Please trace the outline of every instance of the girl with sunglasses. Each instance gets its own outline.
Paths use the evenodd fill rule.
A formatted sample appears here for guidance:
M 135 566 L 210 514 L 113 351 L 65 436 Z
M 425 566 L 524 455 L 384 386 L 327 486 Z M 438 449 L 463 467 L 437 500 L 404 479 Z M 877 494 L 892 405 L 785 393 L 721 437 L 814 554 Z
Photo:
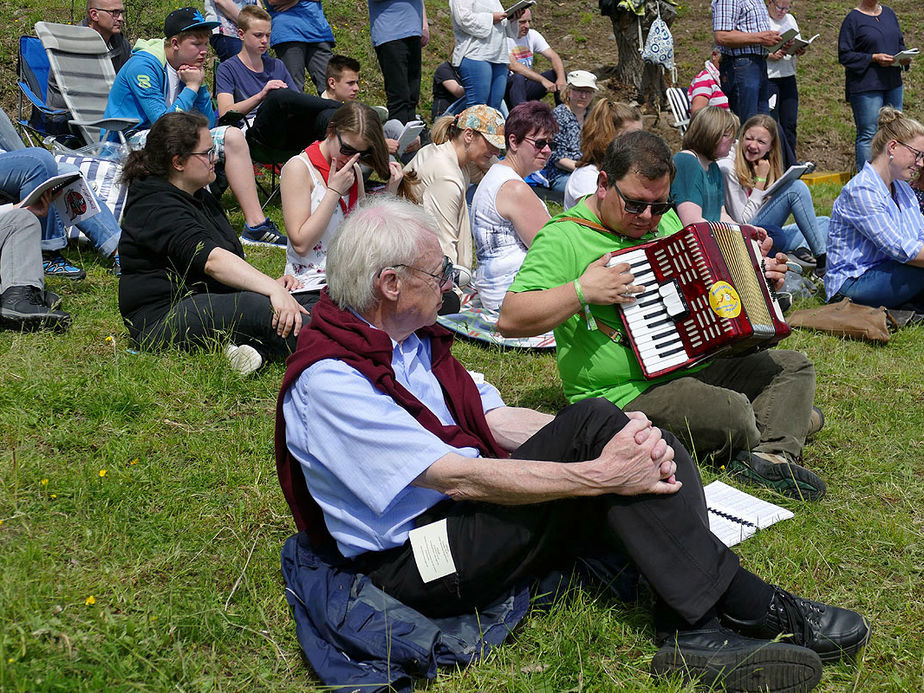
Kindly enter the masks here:
M 390 161 L 380 119 L 370 107 L 351 101 L 339 108 L 330 119 L 325 139 L 315 142 L 287 162 L 282 169 L 280 180 L 283 215 L 288 235 L 286 273 L 295 276 L 300 284 L 299 290 L 318 294 L 326 284 L 325 272 L 327 248 L 334 231 L 346 215 L 366 195 L 359 162 L 369 165 L 377 175 L 388 182 L 385 188 L 392 193 L 396 191 L 403 175 L 400 164 Z
M 119 285 L 119 308 L 130 334 L 141 348 L 152 349 L 173 345 L 185 348 L 213 344 L 229 337 L 232 343 L 226 351 L 233 368 L 242 375 L 254 371 L 268 357 L 283 358 L 294 350 L 298 333 L 308 312 L 287 290 L 295 283 L 291 276 L 274 280 L 247 263 L 243 249 L 217 198 L 205 188 L 215 180 L 214 166 L 216 159 L 206 117 L 196 113 L 179 112 L 162 115 L 151 128 L 144 148 L 130 153 L 123 170 L 123 183 L 129 186 L 119 247 L 122 269 Z
M 828 242 L 828 269 L 824 278 L 828 301 L 836 301 L 847 296 L 857 303 L 874 306 L 899 307 L 908 304 L 918 312 L 924 312 L 924 222 L 914 193 L 908 183 L 924 166 L 924 125 L 890 107 L 883 107 L 880 112 L 877 131 L 871 143 L 872 160 L 843 188 L 832 208 Z
M 559 128 L 548 103 L 529 101 L 520 104 L 511 111 L 505 123 L 506 157 L 491 167 L 478 186 L 472 201 L 471 215 L 477 262 L 474 285 L 479 294 L 482 306 L 490 310 L 498 310 L 518 270 L 535 235 L 550 217 L 547 208 L 524 179 L 544 167 L 554 146 L 552 139 Z

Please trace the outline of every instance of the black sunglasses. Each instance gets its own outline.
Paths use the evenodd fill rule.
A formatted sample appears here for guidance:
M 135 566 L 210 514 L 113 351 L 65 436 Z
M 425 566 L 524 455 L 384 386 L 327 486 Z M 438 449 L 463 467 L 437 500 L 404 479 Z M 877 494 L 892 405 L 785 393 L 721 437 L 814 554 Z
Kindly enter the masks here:
M 351 157 L 358 154 L 361 160 L 370 157 L 372 152 L 372 149 L 362 150 L 358 150 L 344 143 L 339 132 L 336 133 L 338 141 L 341 155 Z
M 624 195 L 614 182 L 612 186 L 623 201 L 626 213 L 638 215 L 644 213 L 645 209 L 650 207 L 653 216 L 659 216 L 664 214 L 673 207 L 673 202 L 669 200 L 665 202 L 651 202 L 629 199 Z
M 454 278 L 454 267 L 450 258 L 444 255 L 441 268 L 438 274 L 429 272 L 418 267 L 406 264 L 398 264 L 393 266 L 394 268 L 401 267 L 405 267 L 409 269 L 414 270 L 435 279 L 440 287 L 448 283 L 452 283 Z
M 539 151 L 542 151 L 547 145 L 551 151 L 555 151 L 557 149 L 557 145 L 554 141 L 547 139 L 536 139 L 528 137 L 524 137 L 523 139 L 532 143 L 535 148 Z

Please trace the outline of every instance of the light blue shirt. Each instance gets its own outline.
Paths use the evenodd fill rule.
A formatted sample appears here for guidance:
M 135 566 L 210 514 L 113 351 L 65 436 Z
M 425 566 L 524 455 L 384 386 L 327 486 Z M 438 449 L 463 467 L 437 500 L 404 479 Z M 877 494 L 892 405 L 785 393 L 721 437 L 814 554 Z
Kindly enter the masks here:
M 867 161 L 862 171 L 847 183 L 833 205 L 828 233 L 827 268 L 824 280 L 828 299 L 835 295 L 847 279 L 860 277 L 868 270 L 884 262 L 891 260 L 904 264 L 918 255 L 924 247 L 924 219 L 913 191 L 905 181 L 893 182 L 894 197 L 872 165 Z
M 351 557 L 367 551 L 380 551 L 404 544 L 417 516 L 447 497 L 436 491 L 414 486 L 410 483 L 438 459 L 451 452 L 472 458 L 480 456 L 476 448 L 453 448 L 425 429 L 388 395 L 376 389 L 368 378 L 340 360 L 324 359 L 306 369 L 287 392 L 283 402 L 288 450 L 300 464 L 311 494 L 323 510 L 326 525 L 344 556 Z M 434 413 L 444 425 L 456 423 L 445 403 L 439 382 L 432 372 L 430 344 L 413 334 L 401 343 L 394 342 L 392 364 L 397 380 Z M 504 405 L 498 391 L 488 383 L 478 385 L 485 413 Z

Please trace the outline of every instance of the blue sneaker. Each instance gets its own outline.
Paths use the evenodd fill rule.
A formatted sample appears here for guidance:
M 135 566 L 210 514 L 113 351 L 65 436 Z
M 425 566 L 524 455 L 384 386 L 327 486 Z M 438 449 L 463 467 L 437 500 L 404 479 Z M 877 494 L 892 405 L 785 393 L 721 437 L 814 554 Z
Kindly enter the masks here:
M 45 276 L 50 276 L 66 278 L 74 280 L 80 280 L 84 279 L 86 275 L 85 271 L 71 264 L 59 252 L 47 252 L 43 254 L 43 268 Z
M 251 227 L 245 224 L 244 228 L 241 234 L 241 240 L 244 245 L 265 245 L 275 247 L 287 247 L 287 237 L 279 231 L 278 227 L 268 216 L 263 222 L 255 227 Z

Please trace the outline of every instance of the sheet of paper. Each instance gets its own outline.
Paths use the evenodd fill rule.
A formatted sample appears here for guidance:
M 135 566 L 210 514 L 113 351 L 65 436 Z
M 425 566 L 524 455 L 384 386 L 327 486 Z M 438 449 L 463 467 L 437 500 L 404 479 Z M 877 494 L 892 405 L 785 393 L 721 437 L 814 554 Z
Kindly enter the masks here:
M 755 527 L 748 525 L 742 525 L 718 514 L 710 510 L 708 514 L 710 531 L 723 542 L 728 548 L 735 545 L 754 535 L 757 531 Z
M 781 41 L 774 46 L 768 49 L 768 53 L 774 53 L 779 50 L 787 43 L 798 35 L 798 30 L 794 28 L 790 28 L 781 35 Z
M 28 195 L 22 200 L 21 207 L 27 207 L 36 203 L 46 191 L 51 190 L 53 195 L 57 195 L 62 188 L 80 177 L 80 172 L 73 172 L 55 175 L 38 186 Z
M 426 124 L 421 121 L 415 120 L 407 123 L 401 133 L 398 139 L 397 152 L 399 156 L 403 154 L 407 148 L 417 137 L 424 129 Z
M 409 537 L 416 565 L 423 582 L 427 583 L 456 572 L 449 544 L 448 536 L 447 521 L 445 519 L 410 530 Z
M 766 191 L 766 196 L 771 196 L 780 190 L 789 183 L 802 177 L 802 176 L 815 170 L 816 165 L 812 162 L 807 162 L 803 164 L 797 164 L 792 166 L 784 172 L 782 176 L 773 183 Z
M 895 61 L 891 66 L 898 67 L 902 66 L 898 63 L 905 59 L 917 57 L 919 53 L 919 49 L 914 48 L 912 49 L 907 49 L 896 54 L 893 57 Z
M 536 4 L 535 0 L 520 0 L 513 5 L 505 10 L 505 14 L 509 17 L 516 12 L 522 9 L 526 9 Z
M 81 176 L 58 192 L 53 201 L 54 207 L 66 226 L 71 226 L 94 216 L 100 212 L 100 208 L 85 179 Z

